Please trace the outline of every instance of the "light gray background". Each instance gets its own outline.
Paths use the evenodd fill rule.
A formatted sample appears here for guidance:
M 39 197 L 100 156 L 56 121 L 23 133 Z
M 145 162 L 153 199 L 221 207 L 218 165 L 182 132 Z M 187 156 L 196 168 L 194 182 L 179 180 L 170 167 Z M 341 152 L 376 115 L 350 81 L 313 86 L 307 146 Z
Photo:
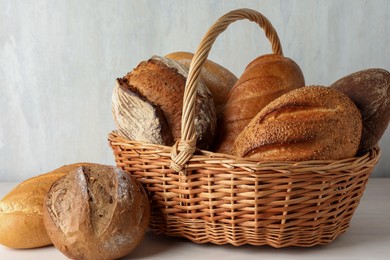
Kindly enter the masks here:
M 296 1 L 212 1 L 200 0 L 118 1 L 66 0 L 60 1 L 46 0 L 26 1 L 0 0 L 0 181 L 18 181 L 56 168 L 62 165 L 83 161 L 114 164 L 113 154 L 107 143 L 107 135 L 114 127 L 110 104 L 111 94 L 115 79 L 130 71 L 140 62 L 155 54 L 161 55 L 180 50 L 194 52 L 205 32 L 223 14 L 234 9 L 246 7 L 256 9 L 268 17 L 278 32 L 285 55 L 295 60 L 303 70 L 307 85 L 314 84 L 328 85 L 344 75 L 367 68 L 378 67 L 390 70 L 390 0 L 365 1 L 361 0 L 325 1 L 302 0 Z M 209 58 L 223 65 L 239 76 L 247 64 L 256 57 L 271 52 L 268 42 L 257 25 L 248 21 L 240 21 L 231 25 L 215 42 Z M 390 177 L 390 132 L 388 128 L 381 141 L 382 157 L 372 176 L 377 177 Z

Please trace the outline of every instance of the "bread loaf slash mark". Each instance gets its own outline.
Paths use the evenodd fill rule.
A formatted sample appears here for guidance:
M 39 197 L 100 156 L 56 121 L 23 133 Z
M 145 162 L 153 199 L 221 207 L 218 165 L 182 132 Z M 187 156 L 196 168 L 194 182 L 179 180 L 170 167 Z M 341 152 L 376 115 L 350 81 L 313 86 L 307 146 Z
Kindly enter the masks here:
M 312 154 L 319 154 L 319 151 L 315 151 L 307 150 L 307 144 L 314 143 L 314 139 L 311 141 L 306 139 L 306 140 L 295 141 L 291 141 L 287 143 L 277 143 L 258 146 L 254 146 L 244 152 L 242 157 L 250 158 L 254 155 L 258 155 L 254 157 L 257 158 L 268 159 L 271 155 L 271 158 L 278 154 L 278 160 L 285 161 L 291 161 L 291 154 L 299 154 L 300 156 L 299 160 L 314 159 Z M 282 153 L 285 156 L 281 156 Z
M 123 79 L 117 79 L 118 84 L 114 90 L 113 97 L 113 114 L 116 119 L 115 122 L 117 125 L 118 131 L 120 135 L 131 140 L 146 141 L 144 142 L 166 145 L 173 145 L 173 139 L 165 117 L 160 107 L 147 100 L 144 96 L 141 95 L 137 89 L 130 85 L 128 83 L 127 79 Z
M 301 117 L 304 119 L 312 119 L 312 117 L 308 117 L 311 113 L 316 115 L 314 116 L 318 118 L 324 116 L 328 117 L 333 113 L 337 113 L 338 109 L 332 108 L 325 108 L 317 106 L 308 105 L 306 106 L 301 104 L 297 105 L 290 105 L 292 104 L 281 107 L 275 107 L 273 110 L 265 111 L 263 115 L 259 116 L 258 121 L 261 125 L 264 121 L 284 120 L 288 120 L 288 118 Z
M 112 171 L 99 171 L 96 167 L 96 169 L 91 168 L 84 168 L 84 172 L 85 178 L 87 182 L 87 187 L 89 198 L 89 205 L 91 212 L 91 219 L 93 231 L 99 236 L 108 226 L 113 216 L 114 211 L 116 207 L 116 204 L 113 204 L 114 199 L 116 202 L 116 194 L 117 180 L 115 176 Z M 101 175 L 106 175 L 102 178 Z
M 89 211 L 83 201 L 88 199 L 88 196 L 86 186 L 86 181 L 83 172 L 83 167 L 79 167 L 72 172 L 62 177 L 60 182 L 55 182 L 51 188 L 45 200 L 48 211 L 54 224 L 65 234 L 78 231 L 82 223 L 85 216 L 79 215 L 70 218 L 66 217 L 74 210 L 78 208 L 82 208 L 81 212 L 88 215 Z M 73 198 L 80 198 L 80 200 L 76 200 Z

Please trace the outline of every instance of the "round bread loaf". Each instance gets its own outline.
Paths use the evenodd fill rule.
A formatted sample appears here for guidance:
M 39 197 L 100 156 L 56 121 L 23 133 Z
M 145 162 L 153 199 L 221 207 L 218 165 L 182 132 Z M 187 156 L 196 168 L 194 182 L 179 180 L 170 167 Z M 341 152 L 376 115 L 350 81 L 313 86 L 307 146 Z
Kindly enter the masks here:
M 291 90 L 301 87 L 305 85 L 304 77 L 300 68 L 293 60 L 283 56 L 274 54 L 259 56 L 249 64 L 228 95 L 227 100 L 218 123 L 218 131 L 214 149 L 216 152 L 232 154 L 233 144 L 237 137 L 249 123 L 256 114 L 269 103 L 283 94 Z
M 188 70 L 178 62 L 164 57 L 154 56 L 150 59 L 142 62 L 132 71 L 123 78 L 116 81 L 122 86 L 122 90 L 118 91 L 114 91 L 112 103 L 115 121 L 118 129 L 119 134 L 130 133 L 125 137 L 131 140 L 135 140 L 139 137 L 139 141 L 143 141 L 165 145 L 171 145 L 181 137 L 181 122 L 184 91 L 186 81 L 188 74 Z M 214 102 L 209 91 L 202 81 L 198 81 L 197 93 L 195 104 L 195 129 L 197 140 L 197 148 L 206 149 L 213 143 L 217 121 Z M 170 136 L 167 136 L 166 129 L 170 129 Z M 166 122 L 167 127 L 158 125 Z M 127 93 L 123 91 L 125 88 Z M 162 113 L 158 113 L 160 109 Z
M 219 114 L 222 108 L 226 101 L 226 98 L 229 92 L 236 82 L 237 78 L 234 74 L 224 67 L 213 61 L 207 59 L 204 63 L 201 69 L 200 78 L 206 85 L 210 91 L 214 101 L 216 109 L 217 115 Z M 188 52 L 174 52 L 166 55 L 165 57 L 175 60 L 182 64 L 189 70 L 192 59 L 195 54 Z
M 40 247 L 52 244 L 44 226 L 42 214 L 44 199 L 52 184 L 61 177 L 65 175 L 69 172 L 83 165 L 92 165 L 89 163 L 77 163 L 66 165 L 47 173 L 39 175 L 24 181 L 11 190 L 0 202 L 0 243 L 6 247 L 22 249 Z
M 72 259 L 117 259 L 130 253 L 141 241 L 146 231 L 150 217 L 150 211 L 148 199 L 144 190 L 133 177 L 116 167 L 101 165 L 80 167 L 55 182 L 50 189 L 45 199 L 44 210 L 44 223 L 48 233 L 55 247 L 68 257 Z
M 341 159 L 355 156 L 360 142 L 362 127 L 361 115 L 354 103 L 345 95 L 335 89 L 319 86 L 310 86 L 291 91 L 274 100 L 261 111 L 239 135 L 234 145 L 234 151 L 237 156 L 251 158 L 259 160 L 284 160 L 289 161 Z
M 386 70 L 377 68 L 373 68 L 356 72 L 341 78 L 330 86 L 342 92 L 352 99 L 362 114 L 363 128 L 362 136 L 358 151 L 358 155 L 362 155 L 377 145 L 388 125 L 390 120 L 390 72 Z

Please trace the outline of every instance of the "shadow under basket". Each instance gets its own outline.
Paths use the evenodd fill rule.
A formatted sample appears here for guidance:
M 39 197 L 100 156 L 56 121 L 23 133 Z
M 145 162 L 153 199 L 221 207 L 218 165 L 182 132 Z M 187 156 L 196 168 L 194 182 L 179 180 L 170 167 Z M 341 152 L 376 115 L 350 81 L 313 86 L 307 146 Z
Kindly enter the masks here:
M 195 149 L 194 112 L 194 98 L 199 72 L 217 36 L 236 20 L 247 19 L 260 25 L 271 44 L 273 53 L 283 55 L 277 33 L 267 19 L 256 11 L 248 9 L 238 9 L 223 16 L 212 26 L 203 38 L 192 60 L 185 88 L 183 102 L 181 138 L 173 147 L 128 140 L 118 135 L 115 131 L 109 134 L 109 144 L 113 150 L 117 166 L 128 172 L 140 182 L 147 192 L 150 200 L 152 213 L 150 227 L 154 232 L 171 236 L 183 237 L 197 243 L 231 244 L 238 246 L 246 244 L 280 247 L 294 246 L 307 247 L 331 242 L 348 228 L 350 221 L 363 193 L 369 177 L 380 155 L 380 149 L 376 147 L 362 156 L 339 160 L 304 161 L 300 162 L 272 161 L 261 162 L 229 155 Z

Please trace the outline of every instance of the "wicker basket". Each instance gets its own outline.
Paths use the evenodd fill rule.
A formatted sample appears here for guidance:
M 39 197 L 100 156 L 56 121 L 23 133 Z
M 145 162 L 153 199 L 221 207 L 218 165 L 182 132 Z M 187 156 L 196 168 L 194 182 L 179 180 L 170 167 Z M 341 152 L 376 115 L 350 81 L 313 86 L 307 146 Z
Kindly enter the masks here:
M 194 98 L 197 79 L 201 68 L 217 36 L 227 28 L 229 24 L 237 20 L 246 19 L 257 23 L 264 31 L 271 44 L 274 53 L 283 54 L 277 34 L 271 24 L 262 14 L 250 9 L 240 9 L 225 14 L 211 27 L 202 40 L 192 60 L 185 90 L 182 120 L 182 139 L 172 147 L 127 140 L 113 132 L 109 134 L 109 142 L 115 156 L 116 164 L 136 177 L 143 185 L 150 197 L 152 210 L 151 227 L 153 231 L 172 236 L 185 237 L 196 243 L 232 244 L 237 246 L 245 244 L 260 245 L 269 245 L 273 247 L 299 246 L 304 247 L 329 243 L 346 230 L 363 193 L 369 176 L 379 157 L 380 151 L 378 147 L 363 156 L 340 160 L 291 162 L 262 162 L 195 149 L 194 118 Z

